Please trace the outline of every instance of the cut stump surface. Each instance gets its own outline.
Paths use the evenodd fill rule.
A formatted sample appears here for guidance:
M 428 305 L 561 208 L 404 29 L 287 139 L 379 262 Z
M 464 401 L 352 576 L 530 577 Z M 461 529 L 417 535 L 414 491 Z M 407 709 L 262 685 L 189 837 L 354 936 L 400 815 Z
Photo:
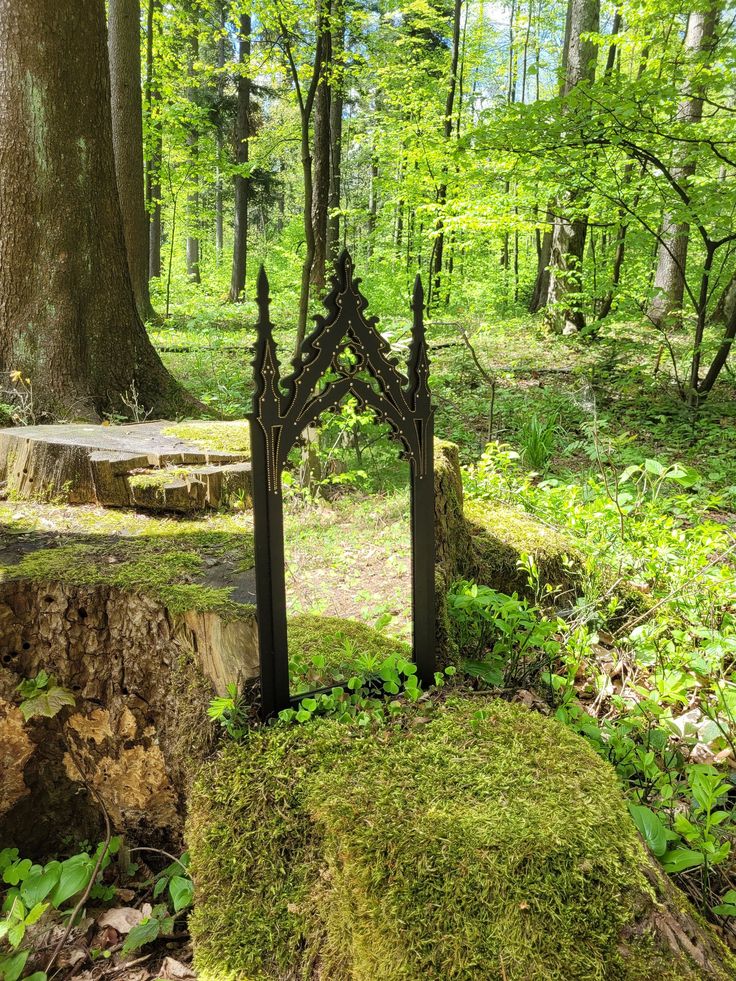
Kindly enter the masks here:
M 247 422 L 191 422 L 177 425 L 169 420 L 121 426 L 81 424 L 17 427 L 0 430 L 0 481 L 4 482 L 6 492 L 19 499 L 62 499 L 74 504 L 95 504 L 114 507 L 137 507 L 149 510 L 188 512 L 208 507 L 217 508 L 233 495 L 239 495 L 247 502 L 250 496 L 251 472 Z

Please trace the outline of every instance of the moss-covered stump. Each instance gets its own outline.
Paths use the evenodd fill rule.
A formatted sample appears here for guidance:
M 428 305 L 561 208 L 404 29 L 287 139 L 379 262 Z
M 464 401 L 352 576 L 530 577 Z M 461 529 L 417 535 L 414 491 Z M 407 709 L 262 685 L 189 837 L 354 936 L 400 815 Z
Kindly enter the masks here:
M 542 586 L 548 584 L 558 590 L 555 597 L 558 602 L 571 604 L 580 588 L 580 576 L 584 561 L 582 554 L 573 540 L 552 528 L 536 520 L 526 512 L 494 502 L 470 502 L 465 505 L 465 514 L 472 540 L 466 567 L 472 578 L 506 594 L 529 595 L 528 573 L 520 563 L 524 555 L 534 557 Z
M 292 693 L 298 694 L 310 690 L 344 682 L 359 669 L 356 662 L 363 655 L 369 654 L 384 659 L 393 655 L 410 659 L 412 654 L 410 645 L 391 637 L 386 636 L 363 623 L 353 620 L 330 616 L 299 614 L 288 619 L 288 642 Z M 323 666 L 316 670 L 313 666 L 315 657 Z
M 199 979 L 206 981 L 317 978 L 333 981 L 449 981 L 453 979 L 672 979 L 733 977 L 734 964 L 719 942 L 669 886 L 645 850 L 630 819 L 613 771 L 579 738 L 555 722 L 516 705 L 469 697 L 452 699 L 434 713 L 425 708 L 406 725 L 368 734 L 332 721 L 254 731 L 243 745 L 232 745 L 203 771 L 195 786 L 187 829 L 196 889 L 196 910 L 190 922 Z
M 436 622 L 437 655 L 439 667 L 445 666 L 455 660 L 457 652 L 448 618 L 447 605 L 447 592 L 455 579 L 473 574 L 468 570 L 468 560 L 472 553 L 472 543 L 470 529 L 464 515 L 462 478 L 457 444 L 435 438 L 434 447 L 435 576 Z

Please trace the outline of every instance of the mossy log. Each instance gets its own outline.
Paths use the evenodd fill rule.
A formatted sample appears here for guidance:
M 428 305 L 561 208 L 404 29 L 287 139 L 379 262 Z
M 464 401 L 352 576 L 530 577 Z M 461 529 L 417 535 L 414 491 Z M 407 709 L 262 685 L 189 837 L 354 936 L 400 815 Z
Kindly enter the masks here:
M 733 977 L 736 963 L 714 934 L 670 884 L 643 845 L 630 818 L 613 770 L 581 739 L 554 720 L 503 702 L 461 695 L 436 708 L 426 704 L 402 723 L 369 733 L 330 720 L 315 721 L 304 727 L 277 726 L 252 732 L 242 745 L 232 745 L 202 772 L 195 785 L 187 828 L 196 892 L 195 912 L 190 921 L 199 981 L 283 981 L 294 978 L 339 981 L 419 981 L 560 979 L 676 980 Z
M 124 426 L 73 424 L 8 428 L 0 430 L 0 482 L 4 482 L 6 494 L 18 499 L 65 500 L 75 504 L 96 504 L 112 507 L 140 507 L 153 510 L 192 511 L 208 506 L 216 508 L 238 493 L 248 502 L 251 492 L 251 479 L 248 422 L 195 422 L 176 425 L 170 422 L 158 421 Z

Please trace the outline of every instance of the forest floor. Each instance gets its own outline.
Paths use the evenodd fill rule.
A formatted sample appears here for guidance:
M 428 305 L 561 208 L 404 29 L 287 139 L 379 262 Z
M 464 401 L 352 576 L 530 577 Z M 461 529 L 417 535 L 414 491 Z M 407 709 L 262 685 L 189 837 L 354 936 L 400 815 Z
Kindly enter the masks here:
M 677 397 L 666 349 L 645 327 L 630 323 L 608 324 L 596 340 L 556 337 L 528 318 L 501 319 L 468 326 L 467 344 L 457 323 L 429 324 L 437 435 L 460 445 L 467 499 L 489 509 L 499 503 L 521 509 L 573 539 L 584 557 L 576 606 L 555 623 L 556 652 L 546 683 L 553 712 L 587 739 L 616 767 L 646 841 L 693 900 L 733 943 L 736 914 L 735 820 L 736 774 L 736 378 L 729 372 L 695 419 Z M 349 410 L 328 425 L 318 500 L 307 498 L 293 477 L 286 490 L 285 536 L 289 611 L 349 616 L 407 640 L 410 626 L 409 509 L 406 468 L 385 441 L 376 441 L 374 424 Z M 125 561 L 126 544 L 144 535 L 202 543 L 200 572 L 184 562 L 178 584 L 228 591 L 242 569 L 237 544 L 250 536 L 250 515 L 238 508 L 186 518 L 152 517 L 127 511 L 14 501 L 2 505 L 1 523 L 26 536 L 25 554 L 54 541 L 57 546 L 92 531 L 113 559 Z M 241 419 L 249 410 L 252 332 L 248 306 L 175 311 L 169 325 L 152 329 L 152 337 L 172 372 L 218 414 Z M 186 938 L 174 947 L 160 945 L 153 957 L 123 966 L 114 956 L 67 976 L 144 981 L 157 977 L 192 977 Z M 596 575 L 604 566 L 646 598 L 649 609 L 638 618 L 616 608 L 615 593 Z M 522 615 L 556 622 L 540 583 L 529 568 L 532 601 Z M 399 317 L 387 319 L 388 334 L 400 359 L 406 356 L 409 325 Z M 290 355 L 290 333 L 277 330 L 276 338 Z M 475 661 L 470 667 L 482 686 L 483 670 Z M 507 615 L 496 600 L 496 623 Z
M 736 377 L 731 367 L 696 415 L 682 403 L 675 387 L 688 353 L 686 332 L 663 339 L 643 323 L 606 322 L 595 338 L 557 336 L 530 318 L 499 317 L 487 323 L 464 324 L 442 321 L 428 326 L 437 435 L 459 444 L 467 499 L 489 509 L 499 503 L 521 509 L 573 539 L 584 556 L 578 600 L 557 623 L 558 653 L 550 681 L 556 715 L 584 736 L 614 765 L 628 794 L 635 822 L 664 867 L 732 944 L 736 935 L 736 818 L 736 572 Z M 379 451 L 358 460 L 346 450 L 339 460 L 340 485 L 328 485 L 315 520 L 293 522 L 291 582 L 300 581 L 295 600 L 303 609 L 346 612 L 391 631 L 402 625 L 401 605 L 386 570 L 390 555 L 404 570 L 407 552 L 401 549 L 405 500 L 395 463 Z M 176 319 L 153 335 L 170 370 L 217 411 L 240 416 L 248 411 L 251 333 L 248 310 Z M 635 589 L 645 600 L 644 613 L 625 613 L 610 585 L 600 583 L 602 568 L 612 571 L 616 586 Z M 400 360 L 407 353 L 408 323 L 397 316 L 382 322 Z M 531 608 L 542 619 L 553 615 L 530 566 Z M 352 418 L 343 417 L 344 433 L 370 443 L 370 437 Z M 276 330 L 285 358 L 291 356 L 289 333 Z M 503 601 L 493 599 L 497 626 L 505 615 Z M 376 544 L 375 526 L 382 525 L 386 537 Z

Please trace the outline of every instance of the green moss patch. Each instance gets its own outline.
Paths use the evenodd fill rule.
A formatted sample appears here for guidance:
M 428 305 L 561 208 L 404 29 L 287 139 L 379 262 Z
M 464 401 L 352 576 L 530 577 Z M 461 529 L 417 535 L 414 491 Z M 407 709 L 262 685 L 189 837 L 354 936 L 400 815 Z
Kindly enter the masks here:
M 37 582 L 61 581 L 73 585 L 106 585 L 133 592 L 144 593 L 160 601 L 172 614 L 191 611 L 216 612 L 229 619 L 253 614 L 253 606 L 231 600 L 235 575 L 253 565 L 254 550 L 250 520 L 220 516 L 199 520 L 158 519 L 130 514 L 119 515 L 88 508 L 68 509 L 26 504 L 23 513 L 9 515 L 7 507 L 0 507 L 0 522 L 9 542 L 14 539 L 13 530 L 23 534 L 23 545 L 17 560 L 0 564 L 0 583 L 25 579 Z M 217 584 L 213 586 L 211 568 L 218 569 Z
M 188 467 L 167 467 L 130 474 L 127 479 L 131 487 L 143 489 L 153 488 L 160 489 L 174 481 L 184 479 L 192 474 L 192 466 Z
M 613 773 L 582 740 L 554 721 L 501 701 L 456 696 L 439 708 L 423 705 L 403 725 L 366 733 L 326 719 L 299 728 L 279 725 L 251 732 L 244 744 L 230 746 L 201 773 L 193 793 L 187 834 L 196 888 L 196 909 L 190 921 L 198 975 L 202 981 L 327 978 L 331 981 L 488 979 L 701 978 L 685 956 L 664 950 L 650 926 L 655 900 L 644 871 L 650 862 L 632 824 Z
M 248 421 L 242 420 L 225 422 L 209 421 L 202 421 L 182 422 L 162 430 L 162 434 L 175 437 L 184 441 L 198 445 L 207 450 L 229 453 L 237 455 L 243 459 L 250 459 L 250 429 Z
M 503 593 L 525 595 L 529 594 L 527 571 L 519 565 L 522 555 L 533 556 L 539 572 L 541 586 L 560 587 L 563 597 L 569 602 L 579 587 L 580 575 L 584 560 L 579 549 L 573 541 L 559 532 L 537 521 L 527 513 L 493 502 L 472 502 L 465 503 L 465 515 L 468 521 L 472 537 L 472 573 L 477 580 Z

